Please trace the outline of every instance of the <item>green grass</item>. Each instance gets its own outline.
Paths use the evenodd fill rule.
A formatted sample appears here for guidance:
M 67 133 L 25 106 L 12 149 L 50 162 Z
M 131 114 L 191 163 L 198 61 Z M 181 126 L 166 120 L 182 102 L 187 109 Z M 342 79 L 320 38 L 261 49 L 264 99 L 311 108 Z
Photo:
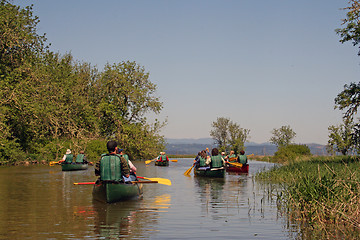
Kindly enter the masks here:
M 306 158 L 299 158 L 295 161 L 287 162 L 287 164 L 257 175 L 257 180 L 264 180 L 283 184 L 284 188 L 280 201 L 293 220 L 304 223 L 303 226 L 307 226 L 307 229 L 313 229 L 318 234 L 328 234 L 320 237 L 350 236 L 353 234 L 359 234 L 360 226 L 360 164 L 358 158 L 354 157 L 308 157 Z

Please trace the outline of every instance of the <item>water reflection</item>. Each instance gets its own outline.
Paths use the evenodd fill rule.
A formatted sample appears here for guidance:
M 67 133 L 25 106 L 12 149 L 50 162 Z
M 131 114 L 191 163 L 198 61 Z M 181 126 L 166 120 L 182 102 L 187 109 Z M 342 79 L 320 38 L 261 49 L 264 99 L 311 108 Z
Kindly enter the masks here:
M 94 200 L 93 205 L 95 233 L 102 238 L 109 239 L 136 238 L 147 238 L 155 230 L 158 223 L 159 213 L 164 212 L 169 208 L 171 199 L 170 194 L 163 194 L 165 195 L 156 196 L 154 200 L 150 201 L 146 201 L 140 200 L 120 202 L 112 204 L 107 204 Z M 86 216 L 90 214 L 92 209 L 87 209 Z M 85 214 L 80 209 L 79 214 Z

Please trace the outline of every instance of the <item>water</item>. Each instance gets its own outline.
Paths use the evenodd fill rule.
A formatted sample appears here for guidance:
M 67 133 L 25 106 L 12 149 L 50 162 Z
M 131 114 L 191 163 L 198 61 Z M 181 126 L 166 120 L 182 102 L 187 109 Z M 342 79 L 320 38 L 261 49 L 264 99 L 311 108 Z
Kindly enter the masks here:
M 94 171 L 92 167 L 84 171 L 62 172 L 60 166 L 28 166 L 6 167 L 0 168 L 0 239 L 187 239 L 291 239 L 296 237 L 296 233 L 279 212 L 276 203 L 275 190 L 256 182 L 253 177 L 257 172 L 272 167 L 270 163 L 250 161 L 250 171 L 248 175 L 226 174 L 226 179 L 211 179 L 194 177 L 192 172 L 190 178 L 182 174 L 191 167 L 192 159 L 178 159 L 178 162 L 170 162 L 170 167 L 158 167 L 151 163 L 146 166 L 144 162 L 134 161 L 138 169 L 138 176 L 166 178 L 172 180 L 172 186 L 156 184 L 144 184 L 143 199 L 112 204 L 104 204 L 92 200 L 92 185 L 73 185 L 74 182 L 86 182 L 95 180 Z

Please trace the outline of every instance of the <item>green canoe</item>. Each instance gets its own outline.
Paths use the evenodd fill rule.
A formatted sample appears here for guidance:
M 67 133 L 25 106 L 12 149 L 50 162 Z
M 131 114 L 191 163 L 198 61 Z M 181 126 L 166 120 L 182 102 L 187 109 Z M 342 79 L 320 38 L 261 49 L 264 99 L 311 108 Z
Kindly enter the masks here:
M 223 167 L 219 168 L 211 168 L 213 169 L 207 168 L 195 168 L 194 171 L 194 175 L 197 176 L 205 177 L 220 178 L 224 178 L 225 176 L 225 168 Z
M 155 161 L 155 166 L 169 166 L 169 161 Z
M 109 181 L 99 181 L 94 184 L 92 195 L 93 194 L 94 199 L 102 202 L 111 203 L 127 200 L 134 198 L 139 197 L 142 195 L 142 184 L 134 183 L 126 184 L 121 182 Z
M 60 165 L 62 166 L 62 171 L 71 171 L 84 170 L 88 169 L 88 164 L 78 163 L 72 163 L 68 164 L 64 164 Z

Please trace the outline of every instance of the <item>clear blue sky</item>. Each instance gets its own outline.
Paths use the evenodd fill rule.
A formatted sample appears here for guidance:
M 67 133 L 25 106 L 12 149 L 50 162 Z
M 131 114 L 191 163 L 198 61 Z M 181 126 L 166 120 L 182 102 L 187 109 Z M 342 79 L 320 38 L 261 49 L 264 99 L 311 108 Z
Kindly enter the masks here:
M 327 144 L 329 126 L 340 124 L 342 113 L 338 110 L 334 110 L 334 97 L 343 90 L 344 84 L 359 81 L 360 59 L 357 55 L 357 48 L 350 43 L 341 44 L 334 30 L 341 27 L 341 19 L 345 18 L 346 11 L 340 9 L 348 5 L 348 0 L 305 0 L 301 1 L 265 0 L 181 0 L 177 1 L 165 0 L 104 0 L 14 0 L 14 4 L 23 6 L 33 4 L 34 14 L 40 18 L 38 33 L 46 33 L 52 51 L 63 53 L 70 52 L 79 61 L 89 62 L 101 70 L 106 63 L 116 63 L 127 60 L 135 61 L 150 73 L 150 80 L 157 85 L 157 93 L 164 105 L 162 113 L 157 117 L 161 120 L 168 118 L 168 124 L 161 133 L 168 138 L 199 138 L 210 137 L 211 124 L 219 117 L 226 117 L 239 124 L 243 128 L 250 129 L 250 141 L 260 143 L 269 141 L 272 129 L 288 124 L 297 134 L 295 143 L 314 143 Z

